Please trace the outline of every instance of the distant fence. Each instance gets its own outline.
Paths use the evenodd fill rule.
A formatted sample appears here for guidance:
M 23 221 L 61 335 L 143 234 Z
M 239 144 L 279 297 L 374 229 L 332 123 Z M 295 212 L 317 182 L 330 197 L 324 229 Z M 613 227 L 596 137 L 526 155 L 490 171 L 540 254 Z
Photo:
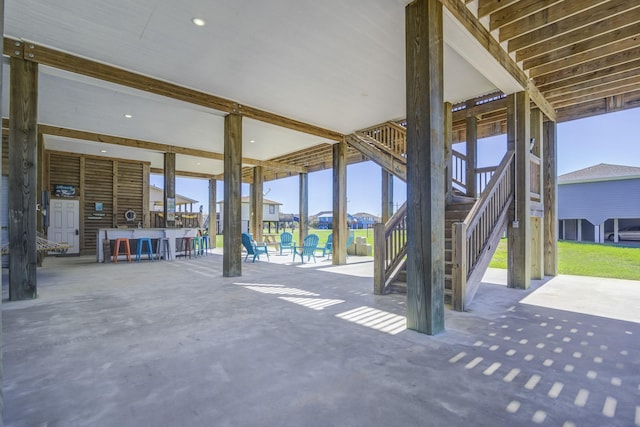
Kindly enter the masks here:
M 203 225 L 203 217 L 201 213 L 175 212 L 175 227 L 180 228 L 201 228 Z M 163 212 L 151 211 L 150 214 L 150 228 L 165 228 L 165 223 Z

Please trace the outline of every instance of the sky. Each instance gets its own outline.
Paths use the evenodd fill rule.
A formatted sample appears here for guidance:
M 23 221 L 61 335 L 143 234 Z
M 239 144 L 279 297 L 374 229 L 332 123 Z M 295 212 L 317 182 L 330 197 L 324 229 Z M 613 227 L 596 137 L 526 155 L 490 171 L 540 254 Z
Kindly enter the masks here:
M 559 175 L 603 163 L 640 167 L 640 108 L 632 109 L 558 124 L 557 132 L 558 170 Z M 347 209 L 349 213 L 365 212 L 379 216 L 381 212 L 381 168 L 372 162 L 364 162 L 347 166 Z M 332 210 L 332 169 L 309 173 L 309 214 L 313 215 L 319 212 Z M 288 178 L 264 182 L 264 190 L 265 198 L 282 203 L 280 213 L 298 213 L 298 176 Z M 478 144 L 478 167 L 494 166 L 499 163 L 506 150 L 506 134 L 481 140 Z M 205 213 L 208 209 L 208 179 L 176 178 L 176 193 L 199 201 L 194 210 L 202 204 Z M 394 178 L 394 209 L 406 200 L 406 186 L 402 181 Z M 151 183 L 163 188 L 163 179 L 161 175 L 151 175 Z M 223 190 L 223 181 L 218 181 L 217 191 L 218 200 L 222 200 Z M 242 184 L 242 196 L 249 196 L 249 184 Z M 464 143 L 454 145 L 454 149 L 464 153 Z

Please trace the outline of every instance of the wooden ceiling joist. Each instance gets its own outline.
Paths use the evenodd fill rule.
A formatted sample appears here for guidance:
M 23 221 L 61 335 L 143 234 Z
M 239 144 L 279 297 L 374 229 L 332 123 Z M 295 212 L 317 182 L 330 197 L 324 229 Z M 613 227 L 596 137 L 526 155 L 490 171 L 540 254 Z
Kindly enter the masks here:
M 559 49 L 597 37 L 608 32 L 615 31 L 620 28 L 637 23 L 638 17 L 636 13 L 622 13 L 607 19 L 596 22 L 586 27 L 577 29 L 568 33 L 547 39 L 543 42 L 538 43 L 515 51 L 516 53 L 516 62 L 525 61 L 537 56 L 546 54 L 551 51 Z
M 640 35 L 640 22 L 604 34 L 563 48 L 548 52 L 548 53 L 523 62 L 523 69 L 528 70 L 531 77 L 542 75 L 565 68 L 577 65 L 592 60 L 621 52 L 639 46 L 638 38 Z
M 578 90 L 586 88 L 610 83 L 631 77 L 640 74 L 640 59 L 615 66 L 605 68 L 589 73 L 564 80 L 558 80 L 539 88 L 544 91 L 545 95 L 548 99 L 554 96 L 565 94 L 569 94 L 573 90 Z
M 529 94 L 531 99 L 549 119 L 555 120 L 555 111 L 524 72 L 502 47 L 498 42 L 473 14 L 464 3 L 457 0 L 440 0 L 447 9 L 483 47 L 523 88 L 529 90 Z M 513 3 L 509 1 L 502 1 L 503 5 Z M 496 3 L 501 2 L 497 0 Z
M 578 2 L 564 2 L 555 4 L 543 9 L 539 10 L 535 13 L 510 22 L 500 28 L 499 37 L 500 42 L 508 41 L 532 32 L 537 29 L 542 28 L 550 28 L 550 24 L 560 23 L 567 21 L 569 17 L 581 13 L 585 13 L 588 9 L 602 4 L 607 2 L 607 0 L 582 0 Z
M 490 30 L 493 31 L 514 22 L 530 16 L 555 4 L 563 2 L 560 0 L 521 0 L 516 3 L 499 10 L 491 12 L 489 26 Z
M 116 145 L 155 151 L 163 153 L 172 153 L 216 160 L 224 160 L 224 154 L 172 145 L 115 136 L 52 126 L 41 124 L 38 127 L 40 134 L 48 135 Z M 306 167 L 285 164 L 273 161 L 265 161 L 243 157 L 242 162 L 246 164 L 250 164 L 254 166 L 262 166 L 273 169 L 284 170 L 299 173 L 306 172 Z
M 536 85 L 543 86 L 556 82 L 588 74 L 600 70 L 625 64 L 637 60 L 640 54 L 640 46 L 605 57 L 599 58 L 571 67 L 559 70 L 545 75 L 535 77 Z
M 231 100 L 191 89 L 147 76 L 73 55 L 36 44 L 8 38 L 4 38 L 4 51 L 5 55 L 17 57 L 70 72 L 94 78 L 196 105 L 202 106 L 225 113 L 236 113 L 252 119 L 332 140 L 338 141 L 342 140 L 342 134 L 333 131 L 244 105 Z

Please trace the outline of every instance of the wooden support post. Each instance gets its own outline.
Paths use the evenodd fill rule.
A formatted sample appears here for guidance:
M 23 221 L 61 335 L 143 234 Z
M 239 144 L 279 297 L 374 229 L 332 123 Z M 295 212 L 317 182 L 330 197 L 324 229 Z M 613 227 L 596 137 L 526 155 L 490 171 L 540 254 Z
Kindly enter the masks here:
M 444 102 L 444 129 L 445 159 L 445 200 L 447 204 L 451 201 L 453 193 L 453 179 L 452 175 L 453 171 L 452 147 L 453 141 L 453 120 L 452 103 L 448 102 Z
M 381 221 L 384 225 L 393 214 L 393 175 L 385 170 L 381 168 L 382 175 L 381 200 Z
M 36 214 L 36 228 L 37 232 L 42 234 L 46 239 L 46 230 L 44 230 L 44 216 L 43 218 L 44 207 L 42 203 L 42 197 L 44 186 L 44 138 L 42 133 L 38 133 L 37 140 L 37 185 L 36 183 L 37 188 L 35 197 L 38 208 Z M 46 256 L 46 252 L 42 251 L 36 251 L 37 263 L 37 267 L 42 267 L 44 258 Z
M 470 197 L 477 197 L 478 188 L 476 182 L 477 156 L 477 128 L 478 120 L 474 115 L 466 117 L 466 159 L 467 157 L 465 174 L 466 180 L 466 195 Z
M 333 241 L 332 245 L 333 251 L 333 256 L 332 260 L 334 265 L 339 265 L 346 264 L 347 249 L 346 246 L 349 232 L 347 224 L 346 165 L 347 144 L 344 140 L 333 145 L 333 210 L 332 227 Z
M 10 58 L 10 115 L 11 119 L 9 129 L 9 244 L 9 299 L 13 301 L 37 298 L 36 266 L 37 260 L 36 240 L 37 166 L 37 114 L 38 92 L 38 64 L 18 58 Z
M 252 227 L 254 240 L 258 242 L 263 242 L 263 206 L 264 198 L 263 194 L 264 180 L 264 172 L 262 166 L 256 166 L 253 170 L 253 183 L 251 187 L 252 193 L 251 202 L 252 204 L 250 208 L 252 214 Z
M 301 245 L 304 239 L 308 233 L 309 224 L 308 219 L 309 215 L 308 206 L 308 173 L 300 173 L 299 177 L 299 238 L 298 242 Z
M 619 234 L 618 236 L 619 230 L 619 220 L 618 218 L 614 218 L 614 242 L 617 243 L 619 242 Z
M 143 173 L 142 171 L 143 187 L 143 199 L 142 204 L 143 212 L 143 218 L 142 225 L 144 228 L 148 228 L 151 226 L 150 213 L 150 164 L 146 163 L 142 165 Z
M 437 0 L 417 0 L 406 6 L 406 23 L 407 141 L 407 203 L 408 207 L 407 222 L 407 328 L 428 334 L 436 334 L 444 330 L 444 212 L 444 144 L 443 55 L 443 17 L 442 4 Z
M 538 280 L 544 278 L 544 225 L 545 217 L 537 215 L 531 217 L 531 278 Z M 530 113 L 530 141 L 534 142 L 534 146 L 529 145 L 530 153 L 538 157 L 542 160 L 543 148 L 542 139 L 543 135 L 542 124 L 542 112 L 538 109 L 533 109 Z M 540 201 L 544 203 L 543 190 L 543 178 L 544 174 L 541 169 L 539 179 L 540 181 L 539 186 L 541 194 Z M 541 161 L 541 168 L 543 167 Z
M 374 294 L 379 295 L 384 294 L 385 282 L 385 261 L 386 257 L 385 232 L 385 222 L 381 223 L 374 223 L 374 243 L 375 247 L 374 256 Z
M 530 102 L 528 93 L 524 91 L 509 95 L 508 100 L 507 124 L 508 130 L 508 149 L 515 149 L 514 178 L 515 199 L 513 205 L 513 214 L 508 225 L 508 287 L 523 289 L 529 289 L 531 278 L 530 243 L 531 238 L 530 221 L 530 163 L 529 150 L 530 140 L 529 136 L 530 130 Z
M 112 207 L 113 205 L 112 212 L 112 227 L 117 229 L 119 217 L 117 216 L 118 210 L 118 162 L 114 160 L 111 161 L 112 169 Z
M 241 218 L 242 205 L 241 200 L 242 168 L 242 115 L 233 113 L 225 116 L 224 153 L 224 177 L 223 232 L 223 277 L 230 277 L 242 276 L 241 240 L 242 227 Z
M 216 248 L 217 223 L 216 203 L 217 193 L 217 179 L 209 179 L 209 200 L 208 207 L 209 217 L 208 226 L 209 244 L 210 248 Z
M 544 274 L 548 276 L 558 276 L 558 226 L 557 203 L 557 159 L 556 122 L 548 121 L 543 124 L 543 155 L 542 160 L 544 180 L 543 193 L 545 222 L 544 227 Z
M 3 324 L 1 314 L 0 316 L 0 385 L 4 384 L 3 352 L 4 354 L 2 343 L 3 341 L 2 336 Z M 0 0 L 0 34 L 4 34 L 4 0 Z M 0 392 L 0 427 L 3 427 L 4 413 L 4 407 L 5 405 L 3 393 Z M 0 67 L 0 99 L 2 99 L 2 94 L 7 90 L 3 86 L 3 76 L 2 67 Z M 0 177 L 2 177 L 2 170 L 3 148 L 2 137 L 0 134 Z M 0 211 L 0 224 L 4 224 L 3 212 Z M 0 274 L 0 289 L 3 289 L 3 281 L 2 274 Z M 0 253 L 0 267 L 2 264 L 2 256 Z M 1 298 L 0 300 L 0 308 L 1 306 Z
M 176 195 L 175 190 L 175 175 L 176 157 L 175 153 L 164 153 L 164 190 L 163 211 L 165 222 L 165 227 L 170 228 L 175 228 L 175 199 Z

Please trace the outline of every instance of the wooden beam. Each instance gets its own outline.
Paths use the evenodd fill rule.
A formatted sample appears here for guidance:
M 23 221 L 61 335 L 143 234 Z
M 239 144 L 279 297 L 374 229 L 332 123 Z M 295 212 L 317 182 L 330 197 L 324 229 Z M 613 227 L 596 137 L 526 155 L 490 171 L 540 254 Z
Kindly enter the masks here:
M 444 156 L 443 21 L 442 3 L 435 0 L 417 0 L 406 6 L 407 140 L 407 236 L 407 328 L 429 334 L 436 334 L 444 330 L 444 299 L 445 277 L 444 273 L 445 233 L 444 220 L 445 202 L 444 193 Z M 466 5 L 458 1 L 446 1 L 447 7 L 456 9 L 458 20 L 462 18 L 457 4 L 467 12 Z
M 176 195 L 175 188 L 175 166 L 176 158 L 175 153 L 164 153 L 164 178 L 163 201 L 163 212 L 165 223 L 165 227 L 170 228 L 175 227 L 175 206 L 176 208 L 175 199 Z
M 542 95 L 524 72 L 501 46 L 498 42 L 470 11 L 465 4 L 457 0 L 439 0 L 481 45 L 523 88 L 528 90 L 531 99 L 543 112 L 550 120 L 555 120 L 555 111 Z
M 513 4 L 517 3 L 519 0 L 479 0 L 478 11 L 478 16 L 482 17 L 486 16 Z
M 214 175 L 203 173 L 192 172 L 179 170 L 176 170 L 175 173 L 176 177 L 187 177 L 192 178 L 205 179 L 218 178 L 218 175 Z M 160 175 L 164 174 L 164 168 L 150 168 L 150 173 L 155 174 L 160 174 Z
M 531 281 L 530 244 L 530 161 L 529 157 L 530 113 L 530 105 L 527 91 L 509 95 L 508 122 L 508 150 L 515 149 L 516 153 L 514 178 L 515 200 L 513 204 L 513 214 L 508 224 L 508 275 L 507 286 L 513 288 L 528 289 Z
M 264 198 L 263 194 L 264 186 L 263 168 L 257 165 L 254 169 L 253 177 L 254 175 L 253 184 L 251 185 L 252 193 L 250 210 L 252 214 L 251 222 L 252 226 L 254 240 L 261 243 L 263 240 L 262 236 L 263 224 L 263 210 Z
M 447 205 L 452 200 L 453 194 L 453 146 L 453 121 L 452 104 L 446 101 L 443 106 L 444 110 L 444 145 L 445 167 L 445 201 Z
M 333 209 L 332 226 L 333 242 L 332 246 L 333 252 L 333 256 L 332 261 L 334 265 L 341 265 L 346 264 L 347 249 L 346 245 L 349 231 L 347 227 L 347 181 L 346 160 L 347 142 L 342 142 L 333 145 Z
M 224 155 L 219 153 L 179 146 L 110 135 L 96 133 L 87 131 L 77 130 L 41 124 L 39 128 L 43 134 L 103 143 L 129 147 L 149 150 L 166 153 L 165 152 L 223 161 Z M 269 160 L 260 160 L 244 157 L 241 162 L 245 164 L 280 170 L 284 170 L 296 173 L 306 172 L 307 168 L 303 166 L 290 165 L 275 161 Z
M 37 298 L 37 276 L 36 271 L 37 257 L 36 244 L 37 138 L 38 71 L 38 64 L 14 57 L 10 59 L 10 113 L 11 121 L 9 131 L 9 216 L 8 220 L 9 230 L 9 298 L 12 301 Z
M 302 243 L 304 239 L 308 234 L 309 226 L 309 206 L 308 179 L 308 174 L 304 173 L 299 175 L 299 238 L 298 242 Z
M 544 227 L 544 274 L 548 276 L 558 276 L 558 250 L 557 246 L 558 238 L 557 193 L 557 126 L 555 122 L 548 121 L 543 124 L 543 155 L 542 159 L 544 178 L 543 196 L 544 204 L 544 216 L 545 220 Z
M 619 80 L 637 75 L 640 68 L 640 59 L 634 61 L 612 66 L 568 79 L 555 81 L 539 88 L 544 92 L 546 97 L 550 97 L 555 95 L 564 94 L 576 90 Z
M 224 173 L 223 232 L 223 277 L 230 277 L 242 276 L 242 260 L 241 251 L 242 247 L 241 238 L 242 229 L 241 224 L 241 169 L 242 147 L 242 116 L 235 114 L 229 114 L 225 119 L 225 129 L 224 142 L 225 146 Z
M 575 66 L 563 69 L 548 74 L 536 76 L 535 80 L 537 85 L 543 86 L 557 82 L 566 80 L 581 76 L 601 70 L 625 64 L 636 61 L 640 55 L 640 45 L 635 48 L 623 51 L 606 57 L 602 57 L 589 61 L 580 64 Z
M 586 40 L 600 36 L 608 32 L 616 31 L 620 28 L 637 23 L 637 16 L 633 13 L 622 13 L 605 20 L 599 21 L 585 27 L 579 28 L 568 33 L 563 34 L 547 39 L 542 42 L 538 43 L 516 50 L 516 62 L 524 61 L 557 49 L 561 49 Z M 510 52 L 513 49 L 509 48 Z
M 523 61 L 523 68 L 529 71 L 529 75 L 533 78 L 563 69 L 575 66 L 595 59 L 610 56 L 629 49 L 636 48 L 638 44 L 637 37 L 640 36 L 640 22 L 635 24 L 620 28 L 589 39 L 578 42 L 566 47 L 550 51 L 530 59 Z
M 381 169 L 381 221 L 384 225 L 393 214 L 393 175 L 384 169 Z
M 531 279 L 544 279 L 544 224 L 545 218 L 536 216 L 530 215 L 531 247 L 530 251 L 531 257 Z M 534 142 L 534 147 L 530 148 L 533 154 L 540 158 L 544 155 L 543 148 L 542 114 L 539 110 L 535 109 L 530 111 L 530 137 Z M 544 187 L 542 182 L 544 171 L 541 170 L 540 177 L 540 186 L 541 192 Z
M 208 225 L 209 247 L 212 248 L 216 248 L 217 222 L 217 180 L 212 178 L 209 181 L 209 201 L 208 206 L 209 218 Z
M 6 55 L 12 55 L 18 50 L 24 52 L 22 55 L 28 60 L 63 70 L 109 82 L 193 104 L 202 106 L 226 113 L 240 114 L 256 120 L 332 140 L 337 141 L 342 139 L 343 134 L 264 111 L 245 105 L 241 105 L 234 101 L 143 75 L 105 64 L 39 45 L 5 37 L 4 42 L 4 51 Z
M 515 21 L 517 21 L 534 14 L 540 11 L 563 1 L 564 0 L 519 0 L 519 1 L 495 12 L 490 15 L 489 29 L 493 31 Z
M 590 27 L 596 27 L 598 33 L 602 33 L 602 28 L 600 25 L 616 15 L 627 12 L 633 15 L 633 10 L 640 7 L 640 4 L 626 0 L 611 0 L 596 7 L 591 8 L 549 25 L 546 25 L 535 30 L 509 40 L 508 47 L 509 52 L 517 51 L 529 46 L 543 43 L 550 39 L 557 39 L 576 31 L 586 30 Z M 564 10 L 568 13 L 576 9 L 581 10 L 583 4 L 588 4 L 594 0 L 581 0 L 578 2 L 563 2 Z M 504 41 L 501 37 L 500 42 Z
M 582 27 L 603 18 L 603 13 L 608 12 L 610 8 L 596 8 L 609 0 L 581 0 L 577 2 L 563 2 L 547 8 L 525 18 L 511 22 L 500 29 L 499 36 L 500 42 L 516 39 L 522 44 L 527 45 L 534 44 L 552 36 Z M 607 6 L 611 5 L 610 1 Z
M 143 183 L 143 201 L 142 199 L 143 222 L 142 226 L 145 228 L 149 228 L 151 226 L 150 209 L 150 166 L 147 162 L 142 165 Z M 83 161 L 84 157 L 80 159 Z M 160 243 L 157 244 L 160 245 Z
M 475 198 L 477 196 L 476 175 L 478 142 L 477 131 L 478 122 L 476 116 L 468 116 L 466 120 L 466 156 L 467 158 L 465 174 L 466 190 L 466 196 Z
M 555 106 L 558 108 L 587 101 L 598 98 L 603 98 L 623 94 L 628 91 L 635 89 L 640 85 L 640 76 L 635 76 L 633 77 L 607 84 L 574 91 L 570 96 L 560 96 L 552 98 Z

